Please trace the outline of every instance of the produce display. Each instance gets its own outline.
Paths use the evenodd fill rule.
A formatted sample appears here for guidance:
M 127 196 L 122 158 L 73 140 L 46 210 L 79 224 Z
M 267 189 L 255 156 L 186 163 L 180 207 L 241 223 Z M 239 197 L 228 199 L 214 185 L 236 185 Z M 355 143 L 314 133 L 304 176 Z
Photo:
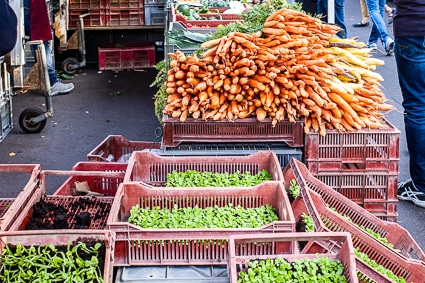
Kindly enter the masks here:
M 271 174 L 265 169 L 253 175 L 249 171 L 242 173 L 239 171 L 232 173 L 224 173 L 200 172 L 193 170 L 188 170 L 184 172 L 178 172 L 174 170 L 167 175 L 166 187 L 227 187 L 234 186 L 241 187 L 254 186 L 266 181 L 272 180 Z
M 388 105 L 380 84 L 383 79 L 375 70 L 379 66 L 384 65 L 383 61 L 372 57 L 371 50 L 355 39 L 341 39 L 335 35 L 341 30 L 336 26 L 324 23 L 319 19 L 294 10 L 285 8 L 277 10 L 264 16 L 269 10 L 262 9 L 260 5 L 255 5 L 252 9 L 265 18 L 263 23 L 257 23 L 250 28 L 244 27 L 247 23 L 237 23 L 219 28 L 215 34 L 200 45 L 200 54 L 186 55 L 179 51 L 168 54 L 172 59 L 167 74 L 165 91 L 168 95 L 163 113 L 184 122 L 188 117 L 206 120 L 216 120 L 227 119 L 231 121 L 255 116 L 259 122 L 271 117 L 273 125 L 285 119 L 295 122 L 295 118 L 303 118 L 305 125 L 304 129 L 307 134 L 311 129 L 325 135 L 327 129 L 337 129 L 343 132 L 349 132 L 366 127 L 373 128 L 382 128 L 380 120 L 386 111 L 392 110 L 394 106 Z M 251 32 L 242 32 L 244 28 Z
M 220 207 L 216 206 L 212 207 L 200 208 L 198 206 L 192 207 L 178 207 L 176 204 L 173 209 L 162 208 L 158 207 L 141 207 L 137 204 L 131 208 L 128 222 L 143 228 L 233 228 L 258 228 L 268 224 L 279 219 L 274 208 L 270 205 L 261 206 L 254 208 L 244 208 L 241 206 L 233 206 L 230 204 Z
M 79 242 L 74 244 L 70 244 L 66 246 L 56 246 L 52 244 L 43 246 L 25 246 L 21 244 L 13 245 L 6 245 L 1 256 L 0 275 L 0 282 L 85 282 L 104 283 L 102 269 L 104 264 L 102 258 L 104 255 L 105 246 L 101 243 L 89 243 Z
M 271 282 L 332 282 L 348 282 L 343 274 L 344 270 L 344 265 L 338 260 L 329 259 L 325 256 L 321 256 L 316 259 L 298 259 L 290 262 L 283 258 L 277 257 L 275 259 L 257 260 L 248 262 L 248 270 L 239 272 L 239 276 L 238 283 Z

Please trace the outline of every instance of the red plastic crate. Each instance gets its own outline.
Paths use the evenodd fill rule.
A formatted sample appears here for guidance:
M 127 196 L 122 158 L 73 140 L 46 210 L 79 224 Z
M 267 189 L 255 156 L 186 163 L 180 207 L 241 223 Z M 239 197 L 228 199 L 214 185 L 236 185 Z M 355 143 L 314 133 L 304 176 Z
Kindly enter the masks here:
M 197 24 L 195 23 L 200 22 L 202 23 L 214 21 L 215 22 L 220 22 L 224 21 L 224 22 L 228 21 L 233 22 L 238 21 L 242 21 L 242 17 L 240 15 L 236 14 L 231 14 L 211 13 L 208 13 L 204 14 L 199 14 L 200 17 L 204 17 L 208 19 L 204 20 L 188 20 L 182 15 L 181 14 L 177 14 L 173 15 L 173 22 L 181 22 L 186 23 L 188 22 L 192 24 Z M 219 20 L 218 17 L 222 17 Z
M 337 192 L 354 202 L 381 219 L 389 221 L 396 222 L 398 217 L 397 206 L 398 202 L 397 195 L 397 188 L 398 174 L 394 173 L 390 174 L 383 171 L 370 171 L 364 170 L 350 173 L 348 172 L 321 172 L 314 176 L 319 180 L 329 186 Z
M 296 179 L 298 184 L 302 187 L 306 187 L 320 195 L 326 205 L 337 210 L 340 213 L 349 217 L 354 224 L 370 229 L 384 237 L 397 249 L 405 256 L 409 258 L 418 259 L 425 261 L 425 254 L 417 243 L 405 228 L 394 222 L 390 222 L 380 219 L 374 214 L 368 211 L 364 208 L 354 203 L 348 198 L 337 192 L 329 186 L 314 177 L 305 165 L 293 158 L 284 171 L 285 182 L 288 182 L 292 179 Z M 294 215 L 299 214 L 294 212 Z
M 76 196 L 65 184 L 71 180 L 89 180 L 89 188 L 91 185 L 90 181 L 97 179 L 102 182 L 102 178 L 123 178 L 124 172 L 87 171 L 71 171 L 49 170 L 42 170 L 40 174 L 40 179 L 38 188 L 30 197 L 26 204 L 20 209 L 19 214 L 15 217 L 14 222 L 10 224 L 9 231 L 15 231 L 24 230 L 33 215 L 33 206 L 42 200 L 47 203 L 62 207 L 67 210 L 75 213 L 68 215 L 67 224 L 70 229 L 77 229 L 77 219 L 81 213 L 89 212 L 91 220 L 88 226 L 91 229 L 100 230 L 105 228 L 109 214 L 114 198 L 113 196 L 100 196 L 82 195 Z M 50 195 L 46 194 L 49 183 L 54 183 L 58 177 L 64 178 L 65 177 L 67 181 L 60 188 L 55 195 Z M 79 205 L 79 201 L 85 199 L 93 201 L 86 206 Z M 110 167 L 121 164 L 99 163 L 100 166 L 111 165 Z M 47 216 L 42 221 L 48 223 L 54 221 Z M 96 163 L 87 162 L 91 167 Z M 70 191 L 72 194 L 64 194 Z M 53 230 L 59 230 L 56 228 L 52 227 Z M 95 191 L 93 187 L 89 189 Z
M 316 233 L 285 233 L 263 234 L 251 234 L 231 235 L 229 241 L 229 246 L 230 260 L 228 269 L 229 271 L 230 283 L 238 283 L 238 273 L 241 271 L 247 272 L 248 268 L 248 263 L 253 260 L 269 259 L 273 259 L 277 257 L 283 258 L 289 261 L 306 258 L 309 259 L 314 259 L 320 256 L 325 256 L 330 259 L 336 260 L 340 260 L 344 267 L 344 275 L 349 283 L 357 283 L 356 266 L 353 247 L 350 234 L 343 232 L 336 233 L 326 232 L 318 232 Z M 298 241 L 304 241 L 309 242 L 310 248 L 305 248 L 300 252 L 292 247 L 297 246 Z M 328 247 L 333 247 L 338 244 L 338 250 Z M 317 245 L 320 241 L 320 250 Z
M 117 27 L 140 26 L 144 26 L 144 7 L 139 8 L 130 8 L 126 9 L 114 8 L 106 9 L 107 25 L 111 27 Z
M 70 0 L 69 3 L 68 9 L 70 10 L 77 9 L 98 9 L 105 8 L 106 6 L 106 0 Z
M 11 205 L 14 202 L 15 198 L 1 198 L 0 201 L 0 219 L 4 219 L 3 218 L 8 209 Z
M 5 187 L 2 189 L 20 189 L 19 195 L 15 198 L 4 198 L 0 199 L 0 231 L 5 231 L 9 229 L 12 224 L 16 221 L 16 219 L 21 212 L 23 208 L 30 200 L 32 195 L 37 192 L 40 175 L 40 164 L 0 164 L 0 175 L 5 186 L 10 186 L 9 188 Z M 14 184 L 6 184 L 10 180 Z M 15 185 L 20 187 L 15 187 Z
M 288 197 L 281 182 L 267 182 L 254 187 L 244 188 L 201 188 L 170 188 L 158 189 L 139 183 L 122 183 L 115 199 L 108 220 L 108 228 L 117 233 L 115 260 L 115 266 L 158 265 L 225 265 L 228 258 L 227 241 L 230 234 L 246 233 L 293 232 L 295 228 L 295 221 L 290 206 Z M 127 222 L 131 208 L 138 203 L 142 207 L 149 207 L 172 208 L 176 203 L 180 207 L 193 207 L 197 205 L 201 208 L 213 206 L 223 206 L 229 204 L 240 205 L 245 208 L 262 206 L 268 204 L 275 207 L 279 220 L 259 228 L 223 229 L 219 228 L 201 229 L 143 229 Z
M 106 8 L 109 9 L 115 9 L 142 8 L 144 7 L 144 0 L 104 0 L 106 3 Z
M 222 120 L 214 121 L 207 121 L 199 119 L 189 118 L 184 122 L 180 122 L 179 118 L 171 118 L 168 116 L 163 116 L 162 122 L 163 132 L 162 146 L 167 147 L 174 147 L 183 142 L 245 142 L 270 141 L 286 142 L 290 147 L 302 147 L 304 134 L 303 129 L 303 123 L 300 119 L 295 123 L 285 120 L 278 123 L 273 128 L 271 119 L 267 118 L 261 123 L 255 118 L 236 119 L 235 121 Z
M 102 269 L 104 283 L 113 283 L 113 276 L 114 258 L 113 260 L 115 235 L 112 231 L 84 230 L 75 230 L 71 231 L 67 230 L 57 230 L 53 231 L 43 230 L 41 231 L 18 231 L 0 232 L 0 254 L 2 254 L 5 245 L 12 245 L 21 244 L 25 246 L 29 246 L 33 245 L 36 246 L 40 245 L 43 246 L 51 244 L 55 245 L 56 247 L 61 246 L 65 246 L 79 241 L 82 242 L 97 242 L 105 244 L 105 254 L 103 270 Z
M 121 160 L 128 160 L 131 154 L 135 151 L 141 151 L 148 150 L 150 151 L 159 150 L 161 145 L 158 143 L 142 141 L 131 141 L 124 137 L 120 135 L 109 135 L 97 146 L 91 151 L 87 155 L 87 161 L 112 162 L 117 162 Z
M 155 50 L 154 46 L 150 43 L 144 42 L 138 43 L 120 43 L 104 44 L 100 44 L 98 48 L 98 64 L 99 70 L 113 70 L 132 69 L 151 68 L 155 63 Z
M 408 248 L 399 245 L 403 245 L 403 241 L 399 242 L 396 247 L 394 242 L 394 249 L 401 249 L 399 253 L 385 245 L 363 230 L 358 227 L 356 222 L 351 222 L 332 209 L 333 207 L 323 201 L 320 195 L 310 189 L 310 185 L 309 178 L 305 179 L 303 174 L 293 166 L 288 165 L 285 169 L 285 187 L 289 186 L 289 181 L 295 179 L 301 188 L 301 193 L 298 201 L 294 201 L 292 204 L 295 220 L 299 219 L 301 213 L 306 213 L 311 216 L 315 224 L 316 231 L 350 232 L 352 239 L 354 248 L 358 248 L 360 252 L 367 254 L 369 258 L 376 261 L 377 263 L 390 270 L 396 275 L 405 278 L 407 282 L 423 282 L 418 278 L 424 278 L 425 274 L 425 266 L 421 260 L 411 258 L 413 252 Z M 371 267 L 357 258 L 359 272 L 362 277 L 375 278 L 376 282 L 391 282 L 387 277 L 379 273 Z M 375 217 L 367 211 L 363 210 L 363 217 L 374 223 L 382 223 L 382 220 Z M 348 200 L 340 205 L 345 205 L 347 210 L 353 209 L 356 212 L 356 204 Z M 417 256 L 421 258 L 423 253 L 416 244 L 409 243 L 415 250 Z M 368 227 L 374 227 L 370 223 Z M 372 282 L 367 280 L 361 282 Z M 399 236 L 403 239 L 403 234 Z M 392 240 L 395 238 L 388 237 Z M 353 220 L 358 220 L 358 217 Z M 385 279 L 379 279 L 380 277 Z M 392 236 L 397 237 L 397 235 Z
M 133 152 L 129 162 L 124 180 L 125 182 L 132 181 L 138 181 L 146 183 L 150 185 L 158 187 L 165 186 L 167 179 L 167 175 L 175 170 L 179 172 L 184 172 L 188 170 L 195 170 L 199 172 L 228 173 L 232 174 L 239 170 L 242 173 L 249 171 L 253 175 L 257 174 L 260 170 L 266 169 L 271 175 L 273 181 L 283 181 L 282 169 L 274 151 L 259 151 L 246 156 L 161 156 L 148 152 Z
M 381 129 L 367 129 L 357 130 L 351 133 L 342 133 L 337 130 L 327 130 L 326 136 L 320 136 L 318 132 L 312 132 L 305 135 L 305 141 L 304 158 L 308 168 L 313 174 L 317 174 L 323 171 L 347 171 L 352 172 L 366 170 L 374 171 L 383 170 L 391 174 L 398 174 L 400 155 L 399 149 L 400 131 L 396 128 L 388 121 L 383 119 L 384 127 Z
M 73 166 L 72 170 L 78 172 L 60 171 L 50 171 L 51 176 L 56 173 L 62 175 L 69 176 L 67 179 L 53 194 L 59 196 L 71 196 L 76 194 L 74 192 L 75 188 L 75 182 L 87 182 L 90 189 L 93 192 L 112 197 L 115 196 L 120 184 L 123 182 L 127 164 L 123 163 L 90 162 L 79 162 Z
M 83 17 L 84 27 L 103 27 L 107 25 L 106 12 L 107 11 L 103 8 L 99 8 L 101 9 L 90 9 L 90 15 Z M 79 20 L 79 16 L 87 12 L 87 9 L 74 8 L 72 9 L 70 8 L 68 12 L 68 26 L 71 28 L 76 28 L 78 25 Z

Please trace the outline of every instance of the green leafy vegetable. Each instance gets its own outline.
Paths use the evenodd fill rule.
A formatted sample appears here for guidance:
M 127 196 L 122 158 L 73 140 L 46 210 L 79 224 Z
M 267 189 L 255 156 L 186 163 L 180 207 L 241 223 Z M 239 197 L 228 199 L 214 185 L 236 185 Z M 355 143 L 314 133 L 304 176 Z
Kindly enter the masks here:
M 130 211 L 128 222 L 143 228 L 208 228 L 257 228 L 268 224 L 279 219 L 273 207 L 269 205 L 262 206 L 255 208 L 244 208 L 241 206 L 234 206 L 230 204 L 222 207 L 215 206 L 213 207 L 199 208 L 198 206 L 192 207 L 179 207 L 175 204 L 173 209 L 154 207 L 151 208 L 147 207 L 142 208 L 138 205 L 133 206 Z
M 307 282 L 311 283 L 315 282 L 319 283 L 328 282 L 336 282 L 340 283 L 347 282 L 347 280 L 343 274 L 344 272 L 344 266 L 340 260 L 333 260 L 326 257 L 317 255 L 317 259 L 296 259 L 290 262 L 283 258 L 279 257 L 274 259 L 256 260 L 248 262 L 248 270 L 239 272 L 239 276 L 238 283 L 277 282 Z
M 221 173 L 203 172 L 199 172 L 195 170 L 188 170 L 184 172 L 178 172 L 174 170 L 167 175 L 167 179 L 166 186 L 169 187 L 219 187 L 240 186 L 238 187 L 254 186 L 273 179 L 271 175 L 265 168 L 254 175 L 249 172 L 241 173 L 239 170 L 234 173 Z
M 98 257 L 100 248 L 102 247 L 102 243 L 96 243 L 93 247 L 88 247 L 84 242 L 80 242 L 75 245 L 68 244 L 63 250 L 51 244 L 43 246 L 25 246 L 21 244 L 11 245 L 6 245 L 2 250 L 0 270 L 0 282 L 15 282 L 20 283 L 31 282 L 40 282 L 44 283 L 57 282 L 77 282 L 104 283 Z

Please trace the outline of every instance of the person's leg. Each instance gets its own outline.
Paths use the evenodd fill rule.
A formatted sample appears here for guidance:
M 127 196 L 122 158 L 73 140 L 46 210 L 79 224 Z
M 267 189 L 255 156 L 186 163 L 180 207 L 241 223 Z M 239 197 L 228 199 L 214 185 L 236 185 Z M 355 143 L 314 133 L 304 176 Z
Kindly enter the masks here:
M 411 179 L 413 180 L 413 193 L 417 189 L 425 194 L 425 114 L 424 116 L 425 107 L 425 71 L 425 37 L 395 37 L 395 56 L 399 81 L 403 97 L 404 117 L 407 145 L 410 156 L 409 170 Z M 411 200 L 418 206 L 425 207 L 425 195 L 419 195 L 413 196 L 412 192 L 403 192 L 406 194 L 400 199 Z M 406 189 L 404 182 L 402 187 L 402 189 Z
M 49 78 L 50 84 L 51 87 L 55 85 L 58 81 L 58 78 L 55 72 L 55 69 L 53 63 L 52 57 L 50 52 L 49 43 L 48 41 L 44 41 L 44 45 L 46 56 L 46 60 Z
M 317 14 L 322 16 L 321 17 L 320 19 L 324 22 L 327 22 L 327 8 L 328 8 L 327 4 L 327 0 L 318 0 L 317 3 Z
M 342 38 L 346 38 L 347 36 L 347 29 L 345 23 L 345 0 L 335 0 L 335 24 L 342 28 L 342 31 L 338 33 L 338 36 Z
M 360 4 L 362 16 L 362 23 L 370 22 L 369 21 L 369 14 L 367 8 L 367 6 L 365 0 L 360 0 Z
M 369 43 L 376 43 L 380 39 L 385 48 L 387 55 L 391 55 L 393 51 L 393 47 L 394 45 L 393 41 L 388 33 L 383 17 L 384 17 L 384 7 L 387 0 L 366 0 L 367 7 L 369 12 L 369 15 L 371 19 L 373 24 L 371 32 L 369 39 Z

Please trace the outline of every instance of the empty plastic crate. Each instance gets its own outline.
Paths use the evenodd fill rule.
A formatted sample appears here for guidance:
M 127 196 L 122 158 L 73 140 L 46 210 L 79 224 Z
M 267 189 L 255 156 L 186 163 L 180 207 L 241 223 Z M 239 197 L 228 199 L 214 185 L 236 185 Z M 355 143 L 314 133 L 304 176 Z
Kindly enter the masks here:
M 111 8 L 106 10 L 107 25 L 111 27 L 121 27 L 140 26 L 144 26 L 144 7 L 139 8 L 128 8 L 124 9 L 118 8 Z
M 103 27 L 107 25 L 106 12 L 107 11 L 103 8 L 91 8 L 90 11 L 90 15 L 83 17 L 84 26 L 85 28 L 96 27 Z M 77 28 L 79 20 L 79 16 L 87 12 L 87 8 L 75 8 L 71 9 L 71 7 L 68 12 L 68 24 L 70 28 Z
M 356 271 L 356 266 L 353 247 L 350 234 L 343 232 L 336 233 L 328 232 L 318 232 L 316 233 L 288 233 L 266 234 L 243 234 L 230 236 L 229 245 L 230 260 L 229 265 L 229 269 L 230 283 L 238 283 L 238 273 L 241 271 L 248 272 L 248 262 L 255 260 L 272 259 L 278 257 L 283 258 L 291 262 L 298 259 L 314 259 L 321 256 L 325 256 L 330 259 L 338 260 L 344 265 L 344 276 L 349 283 L 358 282 Z M 309 243 L 310 249 L 305 248 L 301 252 L 296 249 L 298 241 L 304 241 Z M 338 244 L 338 249 L 331 248 Z
M 410 258 L 411 254 L 406 256 L 404 254 L 412 252 L 404 247 L 398 247 L 403 250 L 399 252 L 385 245 L 360 227 L 343 216 L 331 206 L 323 201 L 320 195 L 311 189 L 308 181 L 299 170 L 291 169 L 285 167 L 285 180 L 296 179 L 301 188 L 300 198 L 303 200 L 297 203 L 293 201 L 292 206 L 295 219 L 303 212 L 311 216 L 315 224 L 315 231 L 350 232 L 352 239 L 354 248 L 358 248 L 360 252 L 367 254 L 369 258 L 379 264 L 393 272 L 396 276 L 401 276 L 408 282 L 422 282 L 420 278 L 425 278 L 425 266 L 421 260 Z M 358 268 L 359 276 L 371 279 L 375 278 L 373 282 L 391 282 L 387 277 L 381 274 L 360 259 L 356 258 Z M 355 208 L 356 204 L 352 202 L 345 202 L 345 205 Z M 364 211 L 366 218 L 373 222 L 373 215 L 369 215 Z M 362 282 L 372 282 L 364 279 Z M 379 223 L 379 219 L 375 218 L 377 221 L 374 223 Z M 284 185 L 289 187 L 289 184 Z
M 117 233 L 115 260 L 115 266 L 158 265 L 225 265 L 228 258 L 227 241 L 229 236 L 233 234 L 244 233 L 293 232 L 295 228 L 295 223 L 287 195 L 281 182 L 267 182 L 254 187 L 244 188 L 233 187 L 229 188 L 167 188 L 161 189 L 150 187 L 141 183 L 122 183 L 115 199 L 108 220 L 108 228 Z M 200 208 L 215 206 L 224 206 L 231 203 L 235 206 L 240 205 L 245 208 L 251 208 L 263 206 L 267 204 L 274 207 L 279 220 L 258 228 L 224 228 L 160 229 L 145 229 L 129 223 L 130 209 L 137 204 L 141 207 L 173 208 L 175 204 L 182 208 L 198 206 Z
M 320 136 L 318 132 L 312 132 L 305 135 L 305 150 L 304 154 L 305 162 L 311 173 L 316 174 L 325 171 L 327 172 L 332 171 L 347 171 L 351 172 L 360 171 L 385 171 L 391 174 L 399 174 L 399 162 L 400 158 L 399 147 L 400 131 L 396 128 L 388 121 L 383 119 L 384 126 L 380 129 L 364 129 L 349 133 L 343 133 L 337 130 L 327 130 L 325 136 Z
M 119 8 L 117 9 L 136 8 L 143 8 L 144 6 L 144 0 L 104 0 L 106 3 L 106 8 L 109 9 L 114 9 Z
M 106 6 L 106 0 L 70 0 L 69 3 L 68 9 L 70 10 L 77 9 L 96 9 L 105 8 Z
M 111 197 L 115 196 L 119 186 L 123 181 L 127 165 L 128 164 L 122 163 L 90 162 L 79 162 L 73 166 L 72 170 L 77 172 L 61 171 L 51 171 L 50 174 L 64 175 L 68 177 L 66 181 L 55 191 L 53 195 L 62 195 L 66 196 L 79 195 L 75 191 L 75 182 L 86 182 L 91 192 L 105 196 L 109 196 Z
M 184 172 L 188 170 L 195 170 L 199 172 L 226 173 L 232 174 L 238 171 L 242 173 L 249 172 L 253 175 L 264 169 L 270 173 L 273 181 L 283 181 L 282 169 L 274 151 L 262 151 L 245 156 L 161 156 L 148 152 L 137 151 L 133 153 L 129 161 L 124 180 L 125 182 L 132 181 L 140 181 L 156 187 L 165 186 L 167 179 L 167 175 L 175 170 L 178 172 Z
M 294 178 L 302 187 L 306 187 L 320 195 L 324 202 L 331 208 L 335 209 L 340 213 L 349 217 L 354 224 L 370 229 L 381 236 L 386 238 L 389 242 L 405 256 L 409 258 L 418 259 L 425 261 L 425 254 L 417 243 L 406 229 L 397 223 L 385 221 L 358 205 L 346 197 L 333 190 L 331 187 L 314 177 L 304 164 L 294 159 L 293 158 L 284 170 L 284 177 L 285 181 L 289 181 Z
M 235 156 L 252 154 L 258 151 L 274 151 L 282 168 L 286 166 L 293 157 L 301 161 L 303 152 L 302 148 L 296 148 L 290 147 L 285 143 L 182 143 L 175 147 L 164 147 L 157 153 L 162 156 L 222 156 L 231 155 Z
M 72 231 L 66 230 L 49 231 L 45 230 L 41 231 L 18 231 L 0 232 L 0 254 L 2 254 L 3 250 L 6 245 L 15 245 L 20 244 L 27 247 L 34 246 L 44 246 L 54 244 L 56 247 L 72 245 L 79 242 L 92 243 L 103 243 L 105 247 L 105 254 L 103 260 L 103 267 L 102 271 L 104 283 L 113 283 L 113 276 L 114 258 L 113 260 L 115 235 L 112 231 L 84 230 L 74 230 Z
M 397 206 L 398 202 L 397 195 L 397 188 L 398 174 L 394 173 L 390 174 L 382 171 L 371 171 L 363 170 L 350 173 L 348 172 L 321 172 L 315 176 L 316 178 L 332 188 L 336 191 L 380 218 L 384 220 L 396 222 L 398 217 Z
M 145 25 L 150 26 L 161 25 L 165 25 L 165 8 L 164 4 L 162 5 L 145 5 Z
M 10 229 L 10 226 L 15 222 L 17 218 L 31 198 L 33 194 L 37 192 L 40 175 L 40 164 L 0 164 L 0 176 L 3 185 L 1 189 L 4 191 L 7 190 L 15 190 L 19 192 L 16 198 L 0 198 L 0 231 Z
M 90 161 L 113 162 L 122 162 L 127 163 L 130 156 L 133 151 L 144 151 L 142 150 L 152 151 L 156 152 L 156 150 L 160 149 L 160 143 L 149 142 L 143 141 L 131 141 L 124 137 L 120 135 L 109 135 L 98 145 L 91 151 L 87 155 L 87 160 Z
M 183 142 L 258 142 L 260 139 L 264 142 L 285 142 L 292 147 L 303 147 L 303 140 L 304 134 L 302 121 L 298 121 L 294 123 L 287 120 L 282 121 L 273 126 L 271 119 L 267 118 L 261 123 L 255 118 L 236 119 L 235 121 L 229 121 L 226 119 L 215 121 L 210 120 L 206 121 L 201 119 L 188 118 L 185 122 L 180 122 L 179 118 L 172 118 L 164 115 L 162 121 L 163 133 L 162 145 L 166 147 L 174 147 Z
M 155 48 L 151 43 L 141 42 L 139 43 L 124 43 L 100 44 L 98 48 L 98 64 L 99 70 L 113 70 L 132 69 L 151 68 L 155 63 Z

